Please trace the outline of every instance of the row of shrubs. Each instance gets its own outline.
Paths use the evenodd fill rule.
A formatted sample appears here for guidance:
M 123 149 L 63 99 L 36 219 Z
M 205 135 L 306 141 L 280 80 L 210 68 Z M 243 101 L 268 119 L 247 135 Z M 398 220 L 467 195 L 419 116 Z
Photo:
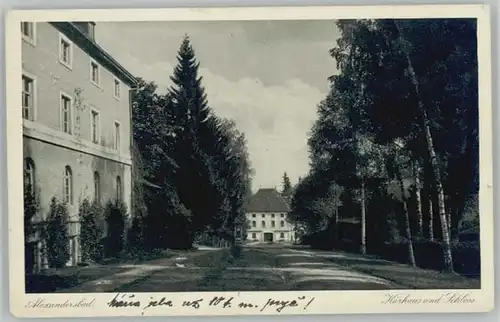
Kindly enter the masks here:
M 103 206 L 97 202 L 91 202 L 85 198 L 79 206 L 78 220 L 80 224 L 79 240 L 81 255 L 81 262 L 100 261 L 107 257 L 114 257 L 124 249 L 124 242 L 127 213 L 126 205 L 121 200 L 110 200 Z M 25 235 L 39 234 L 39 239 L 42 245 L 41 254 L 46 260 L 49 268 L 59 268 L 64 267 L 71 257 L 70 242 L 70 233 L 69 229 L 70 219 L 67 204 L 53 197 L 51 201 L 46 219 L 42 222 L 34 223 L 32 219 L 39 210 L 39 206 L 25 207 L 25 218 L 29 217 L 25 222 Z M 28 274 L 31 267 L 26 267 Z M 29 235 L 24 242 L 28 243 Z M 26 211 L 34 213 L 26 215 Z
M 202 245 L 214 247 L 228 247 L 232 245 L 231 238 L 233 237 L 226 234 L 221 233 L 217 234 L 215 233 L 203 232 L 205 233 L 197 234 L 194 239 L 194 242 L 200 245 Z
M 453 264 L 455 272 L 468 277 L 480 277 L 481 264 L 480 255 L 480 243 L 477 241 L 457 241 L 452 244 L 452 252 Z M 422 240 L 413 242 L 414 253 L 417 264 L 420 268 L 438 270 L 444 270 L 443 244 L 439 241 Z M 372 253 L 385 259 L 402 263 L 408 263 L 408 241 L 394 243 L 385 243 Z
M 480 277 L 480 244 L 478 238 L 461 241 L 456 241 L 452 243 L 452 252 L 454 271 L 468 277 Z M 315 249 L 328 250 L 337 249 L 349 252 L 359 253 L 360 248 L 359 238 L 344 238 L 345 231 L 341 231 L 337 233 L 331 229 L 327 229 L 315 233 L 303 236 L 301 242 L 302 244 L 307 245 Z M 441 242 L 437 240 L 433 241 L 423 239 L 413 240 L 413 245 L 417 266 L 425 269 L 442 270 L 444 266 L 443 246 Z M 367 252 L 384 259 L 406 264 L 409 258 L 408 249 L 408 241 L 404 240 L 385 242 L 380 241 L 367 243 Z

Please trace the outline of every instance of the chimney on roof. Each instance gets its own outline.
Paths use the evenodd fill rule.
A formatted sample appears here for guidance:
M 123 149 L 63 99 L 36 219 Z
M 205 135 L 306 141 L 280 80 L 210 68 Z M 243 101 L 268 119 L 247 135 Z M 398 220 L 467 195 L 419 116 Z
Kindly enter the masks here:
M 94 41 L 95 41 L 95 22 L 89 21 L 84 21 L 80 22 L 73 22 L 75 26 L 91 39 Z

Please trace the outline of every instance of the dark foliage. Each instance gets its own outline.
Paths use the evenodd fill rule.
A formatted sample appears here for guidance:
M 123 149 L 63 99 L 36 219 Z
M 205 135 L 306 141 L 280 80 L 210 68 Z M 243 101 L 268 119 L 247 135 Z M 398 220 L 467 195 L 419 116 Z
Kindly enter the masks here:
M 33 246 L 31 241 L 35 236 L 37 232 L 37 226 L 35 222 L 36 217 L 40 209 L 39 201 L 31 185 L 26 184 L 24 188 L 24 238 L 25 260 L 25 273 L 30 274 L 32 271 L 34 263 L 29 260 L 32 258 Z
M 44 252 L 47 257 L 49 267 L 54 268 L 59 268 L 64 267 L 70 258 L 70 250 L 68 228 L 68 214 L 67 205 L 53 197 L 51 201 L 45 229 L 41 236 L 43 236 L 42 240 L 45 240 L 45 246 L 46 248 Z
M 106 235 L 104 243 L 104 251 L 105 257 L 115 257 L 119 256 L 124 249 L 125 243 L 124 236 L 125 238 L 125 230 L 127 218 L 128 215 L 126 205 L 122 202 L 118 200 L 110 201 L 106 204 L 104 211 L 107 229 L 106 230 Z
M 444 262 L 451 263 L 452 257 L 455 270 L 467 272 L 475 269 L 461 269 L 463 261 L 475 267 L 479 257 L 472 255 L 479 250 L 453 245 L 452 254 L 443 251 L 442 245 L 449 247 L 452 242 L 441 235 L 442 223 L 439 216 L 441 209 L 439 196 L 444 195 L 444 208 L 452 241 L 456 239 L 471 226 L 478 227 L 476 198 L 478 189 L 478 144 L 477 55 L 476 21 L 466 19 L 439 19 L 389 20 L 343 20 L 336 23 L 342 35 L 331 52 L 340 72 L 330 78 L 331 86 L 327 97 L 317 106 L 318 118 L 312 128 L 309 143 L 312 169 L 296 188 L 292 204 L 295 222 L 309 230 L 302 241 L 318 248 L 330 249 L 335 247 L 354 250 L 365 240 L 368 252 L 381 253 L 385 256 L 400 254 L 398 261 L 408 262 L 409 243 L 413 243 L 416 261 L 419 266 L 428 267 L 430 262 L 442 263 L 432 268 L 441 269 Z M 333 182 L 346 190 L 341 196 L 340 218 L 350 219 L 336 224 L 332 220 L 334 216 L 325 216 L 316 205 L 324 201 L 326 193 Z M 438 244 L 425 240 L 423 236 L 434 236 Z M 393 250 L 388 245 L 398 245 L 401 251 Z M 431 222 L 429 209 L 432 201 L 433 218 Z M 365 192 L 361 195 L 360 184 L 364 182 Z M 366 235 L 362 234 L 361 227 L 366 227 Z M 422 230 L 418 225 L 419 221 L 425 225 Z M 431 157 L 433 152 L 436 156 L 435 161 Z
M 102 258 L 101 239 L 103 230 L 100 224 L 104 215 L 102 206 L 97 202 L 90 203 L 90 202 L 86 197 L 79 207 L 79 217 L 81 222 L 80 235 L 80 242 L 83 262 L 92 261 L 96 261 Z
M 136 168 L 141 168 L 136 185 L 141 187 L 142 191 L 137 194 L 144 203 L 144 213 L 139 223 L 145 250 L 152 250 L 158 248 L 190 248 L 196 235 L 204 233 L 228 240 L 233 240 L 234 226 L 242 221 L 244 216 L 243 201 L 250 191 L 250 182 L 251 170 L 246 149 L 246 141 L 244 135 L 238 131 L 232 121 L 218 118 L 209 107 L 202 83 L 202 78 L 198 76 L 199 64 L 196 60 L 194 50 L 187 36 L 183 41 L 178 53 L 178 61 L 171 78 L 173 85 L 166 95 L 156 94 L 156 84 L 144 82 L 141 78 L 139 88 L 134 98 L 133 110 L 134 128 L 134 139 L 136 143 L 138 159 L 143 161 Z

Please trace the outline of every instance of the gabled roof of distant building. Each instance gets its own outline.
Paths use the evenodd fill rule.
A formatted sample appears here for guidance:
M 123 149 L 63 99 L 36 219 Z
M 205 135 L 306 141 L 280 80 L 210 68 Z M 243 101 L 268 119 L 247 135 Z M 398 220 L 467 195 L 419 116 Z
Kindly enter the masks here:
M 288 204 L 284 198 L 274 189 L 270 188 L 264 188 L 258 190 L 246 203 L 245 208 L 246 212 L 289 212 L 290 208 Z

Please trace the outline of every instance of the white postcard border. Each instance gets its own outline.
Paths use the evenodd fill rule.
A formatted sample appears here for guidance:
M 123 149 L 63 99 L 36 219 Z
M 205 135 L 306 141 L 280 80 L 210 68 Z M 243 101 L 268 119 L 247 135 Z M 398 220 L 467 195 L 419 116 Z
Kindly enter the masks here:
M 494 309 L 493 202 L 492 100 L 491 95 L 491 31 L 489 7 L 484 5 L 403 5 L 399 6 L 264 7 L 139 9 L 57 10 L 30 10 L 9 12 L 6 18 L 6 71 L 7 121 L 8 209 L 10 306 L 12 314 L 18 317 L 79 317 L 157 315 L 162 316 L 181 315 L 240 315 L 313 314 L 445 312 L 482 312 Z M 479 71 L 480 190 L 481 290 L 343 291 L 238 292 L 162 293 L 135 293 L 135 299 L 145 303 L 153 297 L 157 299 L 164 297 L 174 303 L 174 307 L 166 307 L 143 310 L 131 307 L 118 309 L 108 307 L 107 303 L 117 294 L 109 293 L 71 294 L 24 294 L 23 224 L 22 161 L 23 157 L 22 124 L 21 109 L 16 107 L 21 106 L 18 78 L 21 74 L 21 40 L 19 29 L 19 21 L 68 21 L 81 20 L 104 21 L 177 21 L 256 20 L 300 20 L 378 18 L 443 18 L 464 17 L 477 18 Z M 422 300 L 446 297 L 448 293 L 467 294 L 475 303 L 453 303 L 385 304 L 388 294 L 403 293 Z M 297 302 L 297 306 L 284 308 L 280 313 L 274 309 L 260 311 L 268 299 Z M 205 304 L 215 296 L 234 297 L 231 308 L 211 307 Z M 199 308 L 179 306 L 184 301 L 192 301 L 200 298 L 204 299 Z M 259 304 L 259 309 L 245 309 L 236 307 L 241 302 Z M 304 308 L 311 298 L 315 299 L 308 307 Z M 92 308 L 84 307 L 84 303 L 92 303 Z

